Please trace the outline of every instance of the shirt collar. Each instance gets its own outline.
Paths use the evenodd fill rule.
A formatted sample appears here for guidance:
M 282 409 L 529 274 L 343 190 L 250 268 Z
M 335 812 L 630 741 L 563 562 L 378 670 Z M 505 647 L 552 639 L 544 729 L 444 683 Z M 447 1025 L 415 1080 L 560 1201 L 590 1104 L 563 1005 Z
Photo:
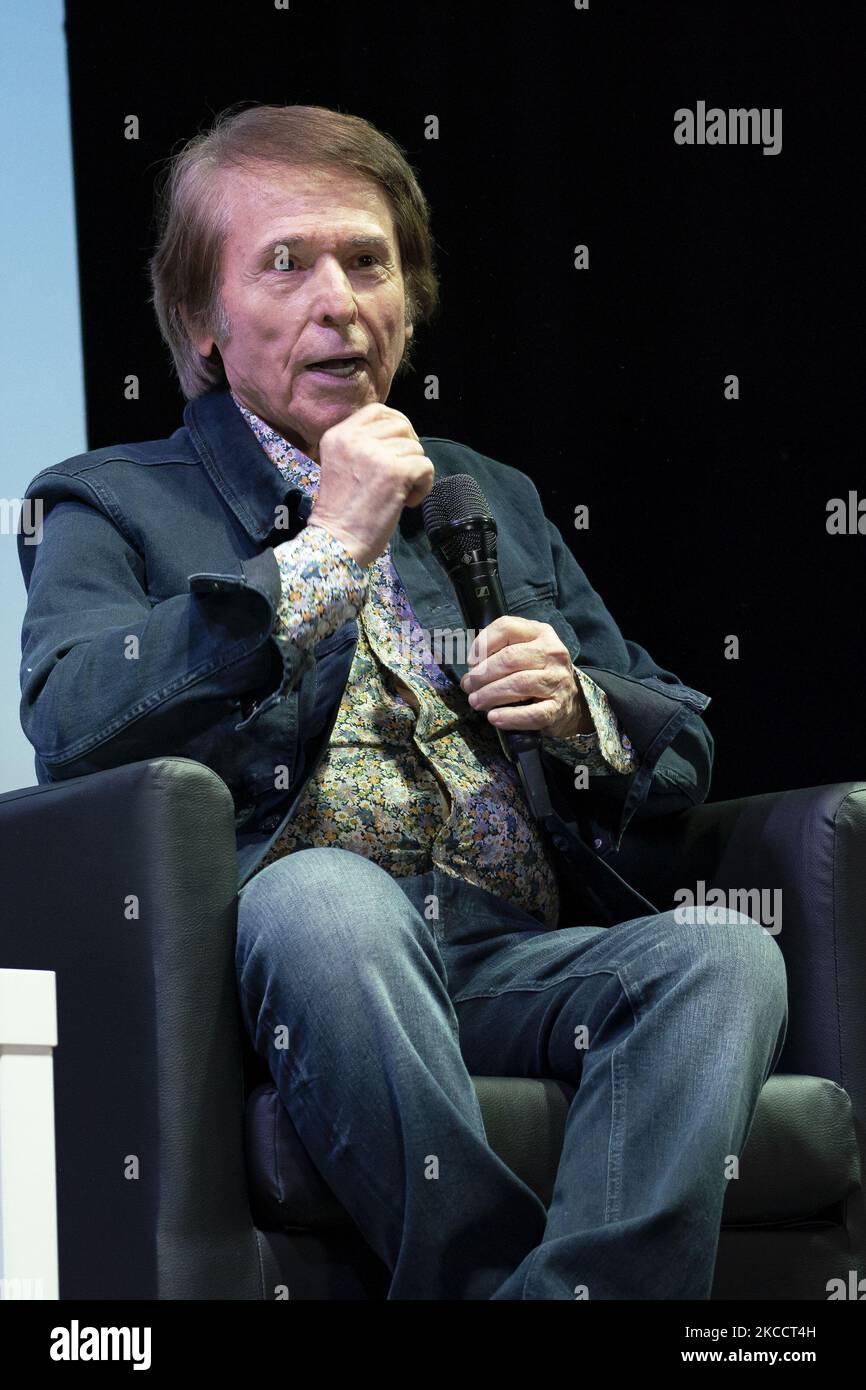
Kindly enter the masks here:
M 267 456 L 276 465 L 287 482 L 300 488 L 309 495 L 313 495 L 318 491 L 320 472 L 318 464 L 289 442 L 285 437 L 241 403 L 231 391 L 231 399 L 237 407 Z

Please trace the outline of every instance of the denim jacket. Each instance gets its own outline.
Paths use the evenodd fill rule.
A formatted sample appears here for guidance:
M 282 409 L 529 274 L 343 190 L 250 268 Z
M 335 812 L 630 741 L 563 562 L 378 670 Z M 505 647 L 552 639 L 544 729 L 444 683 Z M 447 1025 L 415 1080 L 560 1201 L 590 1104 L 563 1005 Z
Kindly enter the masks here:
M 22 632 L 20 723 L 34 748 L 37 782 L 59 781 L 151 757 L 182 756 L 205 763 L 225 781 L 234 800 L 240 890 L 294 812 L 328 744 L 358 641 L 353 620 L 305 653 L 273 633 L 281 579 L 272 548 L 299 531 L 309 499 L 286 483 L 253 436 L 226 389 L 187 402 L 183 425 L 166 439 L 104 447 L 68 459 L 36 474 L 24 497 L 42 508 L 41 532 L 33 545 L 19 527 L 17 551 L 29 597 Z M 622 634 L 553 524 L 546 519 L 537 490 L 527 475 L 449 439 L 421 438 L 437 477 L 466 472 L 477 479 L 498 522 L 500 574 L 509 612 L 551 624 L 578 665 L 605 691 L 639 760 L 636 772 L 591 776 L 589 788 L 576 789 L 573 767 L 545 751 L 545 773 L 560 828 L 551 847 L 564 886 L 603 923 L 656 911 L 613 867 L 631 817 L 663 815 L 702 802 L 710 790 L 713 739 L 701 716 L 711 698 L 687 686 Z M 391 542 L 392 558 L 421 626 L 428 631 L 463 627 L 451 584 L 431 550 L 418 508 L 405 508 Z M 442 668 L 457 683 L 468 667 L 457 663 Z M 275 790 L 275 768 L 285 769 Z

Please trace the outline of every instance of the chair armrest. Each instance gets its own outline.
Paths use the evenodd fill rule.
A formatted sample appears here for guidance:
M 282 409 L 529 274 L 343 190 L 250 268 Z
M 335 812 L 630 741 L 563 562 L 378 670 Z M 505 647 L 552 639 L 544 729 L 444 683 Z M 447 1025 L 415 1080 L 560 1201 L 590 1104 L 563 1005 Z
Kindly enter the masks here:
M 32 787 L 0 795 L 0 856 L 5 908 L 0 926 L 0 966 L 56 971 L 58 1018 L 55 1078 L 60 1292 L 63 1298 L 262 1298 L 261 1260 L 249 1209 L 243 1153 L 242 1037 L 234 968 L 237 909 L 237 866 L 233 802 L 227 786 L 212 770 L 191 759 L 171 757 L 143 761 L 58 783 Z
M 661 909 L 675 906 L 674 893 L 704 880 L 706 888 L 781 890 L 781 930 L 768 925 L 785 957 L 789 991 L 789 1027 L 778 1071 L 828 1077 L 848 1091 L 860 1124 L 866 1128 L 866 783 L 850 782 L 760 795 L 698 806 L 666 818 L 633 820 L 614 867 Z

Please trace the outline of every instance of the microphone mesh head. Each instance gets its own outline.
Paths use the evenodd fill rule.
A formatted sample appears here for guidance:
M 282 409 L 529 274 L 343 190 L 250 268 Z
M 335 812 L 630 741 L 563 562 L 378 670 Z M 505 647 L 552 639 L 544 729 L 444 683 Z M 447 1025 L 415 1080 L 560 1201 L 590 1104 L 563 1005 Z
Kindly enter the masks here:
M 493 520 L 489 505 L 477 481 L 469 475 L 459 474 L 443 478 L 436 482 L 422 504 L 422 512 L 425 528 L 429 535 L 431 528 L 472 519 Z
M 434 549 L 438 549 L 448 564 L 455 563 L 468 552 L 483 551 L 490 558 L 495 557 L 497 545 L 497 527 L 485 495 L 476 480 L 469 475 L 459 474 L 443 478 L 436 482 L 422 504 L 422 513 L 425 529 Z M 470 530 L 467 523 L 475 523 Z

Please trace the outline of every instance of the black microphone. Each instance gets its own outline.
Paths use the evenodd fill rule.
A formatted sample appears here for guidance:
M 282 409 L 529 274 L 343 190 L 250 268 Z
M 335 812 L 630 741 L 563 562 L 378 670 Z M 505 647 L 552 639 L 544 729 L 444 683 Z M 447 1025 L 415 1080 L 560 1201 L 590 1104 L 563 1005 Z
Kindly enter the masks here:
M 467 629 L 479 630 L 508 613 L 499 575 L 497 554 L 498 530 L 488 502 L 477 481 L 469 475 L 459 474 L 446 477 L 436 482 L 422 504 L 423 521 L 433 552 L 451 579 Z M 507 758 L 517 765 L 530 806 L 539 820 L 551 812 L 551 808 L 540 760 L 541 736 L 537 731 L 520 732 L 497 729 L 500 743 Z

